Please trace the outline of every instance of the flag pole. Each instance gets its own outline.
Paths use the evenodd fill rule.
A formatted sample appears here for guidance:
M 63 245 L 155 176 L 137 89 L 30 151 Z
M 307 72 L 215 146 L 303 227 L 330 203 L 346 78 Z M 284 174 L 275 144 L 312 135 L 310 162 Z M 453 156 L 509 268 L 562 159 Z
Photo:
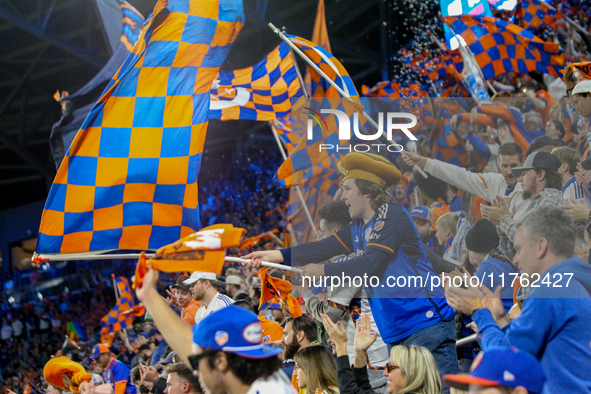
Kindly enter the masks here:
M 74 254 L 68 255 L 51 254 L 45 255 L 36 254 L 37 257 L 41 258 L 41 261 L 65 261 L 88 260 L 104 260 L 125 258 L 126 259 L 138 259 L 141 255 L 137 253 L 129 253 L 131 254 L 119 255 L 85 255 L 83 256 Z M 301 272 L 301 269 L 279 264 L 262 261 L 262 265 L 296 272 Z M 232 262 L 238 262 L 240 263 L 249 262 L 249 260 L 231 257 L 225 257 L 225 261 Z M 146 258 L 151 258 L 156 254 L 154 253 L 146 253 Z M 113 281 L 114 279 L 114 275 L 112 275 Z
M 306 216 L 309 222 L 315 236 L 318 239 L 319 235 L 306 203 L 303 195 L 299 186 L 295 186 L 296 193 L 297 193 L 300 200 Z M 285 151 L 282 145 L 278 133 L 272 123 L 271 128 L 275 139 L 284 161 L 287 157 Z
M 356 105 L 360 105 L 354 101 L 349 94 L 348 94 L 342 89 L 330 78 L 311 60 L 277 28 L 271 23 L 267 24 L 279 37 L 281 39 L 287 43 L 293 51 L 303 58 L 304 61 L 317 72 L 333 87 L 339 92 L 339 94 L 349 101 Z M 367 114 L 365 110 L 362 110 L 362 113 L 373 126 L 379 131 L 387 138 L 387 133 L 383 130 L 381 130 L 378 124 Z M 412 140 L 417 140 L 417 138 L 413 136 Z
M 274 268 L 290 271 L 297 273 L 301 273 L 304 271 L 301 269 L 281 264 L 266 262 L 263 261 L 261 264 L 264 266 Z M 225 257 L 225 261 L 231 262 L 242 263 L 247 263 L 251 261 L 249 259 L 245 259 L 234 257 Z
M 111 274 L 111 277 L 115 294 L 117 302 L 119 299 L 119 293 L 117 285 L 115 279 L 115 275 L 113 274 Z

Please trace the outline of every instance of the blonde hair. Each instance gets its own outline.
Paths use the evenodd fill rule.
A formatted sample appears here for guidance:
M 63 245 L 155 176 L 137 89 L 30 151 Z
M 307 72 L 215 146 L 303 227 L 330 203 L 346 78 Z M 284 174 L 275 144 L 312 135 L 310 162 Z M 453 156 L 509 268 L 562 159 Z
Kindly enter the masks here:
M 301 368 L 305 373 L 307 377 L 307 384 L 306 393 L 312 394 L 319 390 L 327 394 L 339 394 L 338 385 L 336 363 L 332 354 L 325 345 L 313 345 L 302 349 L 295 356 L 295 360 L 297 364 L 297 368 Z
M 412 345 L 410 346 L 401 345 L 392 347 L 390 358 L 391 363 L 398 365 L 405 379 L 406 383 L 405 387 L 397 391 L 397 393 L 438 394 L 442 392 L 442 385 L 438 370 L 431 352 L 426 347 Z
M 440 227 L 442 229 L 450 229 L 455 237 L 457 231 L 457 227 L 460 217 L 457 213 L 451 212 L 443 215 L 439 217 L 436 223 L 436 227 Z
M 577 170 L 576 165 L 581 162 L 581 156 L 579 152 L 574 149 L 564 146 L 560 146 L 562 147 L 557 147 L 553 149 L 551 153 L 560 159 L 561 163 L 566 163 L 568 166 L 568 171 L 570 175 L 574 175 Z

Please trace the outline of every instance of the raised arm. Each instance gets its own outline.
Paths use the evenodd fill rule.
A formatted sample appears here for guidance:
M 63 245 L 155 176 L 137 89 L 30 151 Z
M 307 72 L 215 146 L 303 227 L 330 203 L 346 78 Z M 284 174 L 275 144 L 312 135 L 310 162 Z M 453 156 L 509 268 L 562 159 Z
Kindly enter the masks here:
M 500 181 L 503 175 L 495 173 L 476 173 L 470 172 L 461 167 L 434 159 L 428 159 L 410 152 L 403 153 L 406 164 L 416 164 L 421 167 L 428 173 L 433 176 L 460 189 L 479 196 L 491 203 L 495 197 L 497 192 L 492 185 Z

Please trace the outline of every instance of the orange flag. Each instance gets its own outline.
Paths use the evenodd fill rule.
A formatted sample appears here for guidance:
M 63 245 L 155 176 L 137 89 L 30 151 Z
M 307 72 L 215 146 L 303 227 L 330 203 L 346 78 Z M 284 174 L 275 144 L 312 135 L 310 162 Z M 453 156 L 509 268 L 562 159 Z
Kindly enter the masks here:
M 317 9 L 317 13 L 313 32 L 311 41 L 331 53 L 332 53 L 328 34 L 325 16 L 325 9 L 324 0 L 319 0 Z M 306 73 L 305 78 L 305 84 L 308 90 L 311 84 L 311 77 L 309 73 Z
M 141 303 L 132 308 L 127 310 L 123 312 L 122 311 L 123 315 L 129 315 L 138 317 L 142 316 L 146 313 L 146 309 L 144 305 Z
M 571 63 L 567 65 L 570 67 L 574 76 L 578 82 L 591 79 L 591 62 L 581 62 L 577 63 Z
M 317 13 L 313 33 L 311 41 L 321 46 L 326 50 L 331 53 L 332 53 L 330 45 L 326 22 L 324 0 L 319 0 L 317 9 Z
M 105 332 L 103 333 L 101 333 L 101 343 L 107 346 L 107 347 L 111 347 L 116 333 L 114 332 L 109 332 L 111 333 Z
M 271 230 L 271 231 L 260 234 L 256 236 L 245 239 L 241 244 L 238 253 L 241 254 L 244 249 L 252 248 L 255 244 L 259 242 L 262 238 L 267 236 L 271 233 L 273 233 L 277 234 L 278 230 L 276 229 Z
M 284 280 L 267 275 L 267 267 L 260 268 L 261 294 L 259 308 L 266 302 L 272 300 L 277 300 L 284 311 L 294 318 L 296 318 L 302 315 L 301 309 L 297 299 L 292 296 L 290 292 L 292 288 L 291 283 Z
M 199 271 L 221 273 L 227 248 L 238 246 L 245 231 L 241 228 L 235 228 L 229 224 L 217 224 L 203 229 L 157 250 L 156 254 L 148 261 L 142 251 L 136 270 L 134 287 L 140 287 L 149 264 L 158 271 L 167 272 Z

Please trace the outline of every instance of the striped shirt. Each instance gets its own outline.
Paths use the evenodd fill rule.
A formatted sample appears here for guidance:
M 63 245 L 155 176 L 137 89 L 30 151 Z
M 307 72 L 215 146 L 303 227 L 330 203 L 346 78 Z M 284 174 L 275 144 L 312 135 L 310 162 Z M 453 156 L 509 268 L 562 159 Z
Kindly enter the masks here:
M 225 295 L 221 294 L 217 291 L 216 295 L 210 303 L 206 305 L 204 301 L 201 306 L 197 311 L 195 315 L 195 323 L 198 323 L 204 318 L 210 314 L 215 311 L 223 308 L 234 303 L 233 299 Z
M 589 208 L 591 208 L 591 200 L 590 202 L 591 195 L 588 190 L 584 188 L 581 184 L 577 182 L 575 177 L 573 177 L 563 186 L 562 191 L 563 198 L 569 203 L 571 203 L 570 198 L 574 199 L 579 202 L 585 204 Z

